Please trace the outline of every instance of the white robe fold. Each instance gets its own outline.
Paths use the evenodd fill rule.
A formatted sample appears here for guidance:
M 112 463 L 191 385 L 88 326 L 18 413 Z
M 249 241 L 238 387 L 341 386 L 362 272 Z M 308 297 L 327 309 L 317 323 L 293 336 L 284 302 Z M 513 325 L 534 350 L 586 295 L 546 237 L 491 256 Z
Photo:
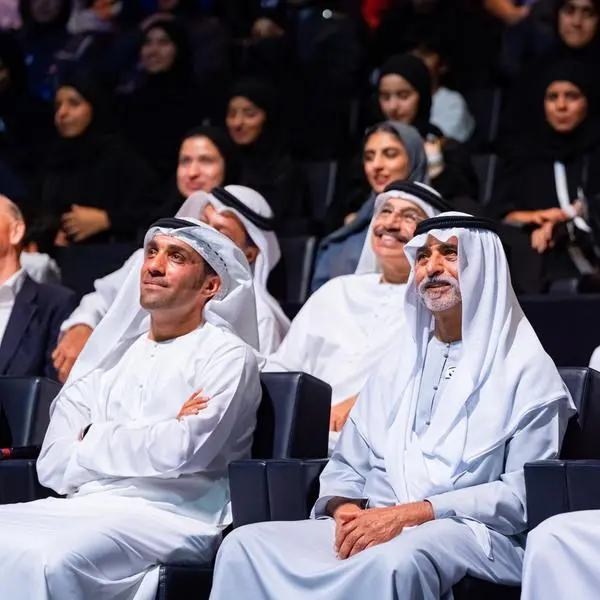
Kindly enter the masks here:
M 588 510 L 557 515 L 543 522 L 530 532 L 528 536 L 523 572 L 522 600 L 595 600 L 599 597 L 600 583 L 600 573 L 598 569 L 598 562 L 600 555 L 600 510 Z
M 64 333 L 73 326 L 80 324 L 84 324 L 94 329 L 105 315 L 114 301 L 131 268 L 135 268 L 144 250 L 140 249 L 135 252 L 124 264 L 121 268 L 94 282 L 95 291 L 83 296 L 78 307 L 61 326 L 61 332 Z M 281 325 L 281 318 L 265 299 L 266 295 L 256 288 L 260 285 L 254 280 L 259 343 L 258 351 L 263 355 L 270 354 L 278 348 L 285 331 Z
M 158 563 L 173 560 L 200 563 L 211 559 L 220 539 L 220 531 L 231 522 L 227 470 L 228 462 L 249 456 L 260 395 L 259 371 L 253 352 L 236 337 L 206 322 L 193 332 L 170 341 L 157 343 L 144 336 L 122 343 L 107 363 L 65 388 L 53 403 L 51 421 L 37 465 L 40 482 L 69 497 L 0 507 L 0 586 L 12 600 L 118 599 L 123 600 L 150 600 L 156 593 Z M 201 389 L 210 400 L 207 407 L 198 414 L 177 420 L 177 413 L 192 394 Z M 84 439 L 79 442 L 79 432 L 92 423 Z

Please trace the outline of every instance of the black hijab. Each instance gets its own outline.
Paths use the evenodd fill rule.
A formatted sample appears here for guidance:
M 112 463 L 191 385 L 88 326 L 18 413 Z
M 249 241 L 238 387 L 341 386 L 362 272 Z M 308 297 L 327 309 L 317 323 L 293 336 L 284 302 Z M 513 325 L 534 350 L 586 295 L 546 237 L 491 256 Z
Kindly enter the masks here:
M 379 83 L 385 75 L 397 75 L 405 79 L 415 90 L 419 96 L 419 101 L 418 110 L 414 120 L 411 125 L 418 129 L 424 139 L 429 133 L 441 137 L 442 135 L 439 129 L 430 123 L 430 115 L 432 103 L 432 93 L 431 95 L 432 83 L 430 73 L 423 61 L 411 54 L 399 54 L 389 58 L 380 68 Z
M 529 105 L 529 114 L 520 131 L 508 148 L 508 158 L 520 160 L 545 159 L 564 162 L 587 153 L 600 144 L 600 121 L 591 115 L 591 108 L 596 100 L 591 74 L 584 64 L 575 59 L 563 59 L 548 65 L 540 76 L 532 92 L 533 97 L 525 100 Z M 588 100 L 588 113 L 584 119 L 573 131 L 566 133 L 556 132 L 547 121 L 544 106 L 544 101 L 547 88 L 555 81 L 567 81 L 578 87 Z

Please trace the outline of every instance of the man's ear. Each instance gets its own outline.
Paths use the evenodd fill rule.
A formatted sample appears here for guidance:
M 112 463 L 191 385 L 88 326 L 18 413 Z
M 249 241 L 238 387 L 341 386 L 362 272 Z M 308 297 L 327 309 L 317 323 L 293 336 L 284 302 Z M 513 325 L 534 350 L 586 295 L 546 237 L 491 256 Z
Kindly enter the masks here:
M 203 292 L 207 299 L 207 301 L 213 298 L 220 291 L 221 287 L 221 278 L 217 275 L 208 275 L 205 279 L 203 285 Z
M 21 220 L 14 220 L 11 225 L 10 232 L 10 244 L 13 246 L 20 246 L 25 235 L 25 223 Z
M 255 246 L 251 245 L 249 245 L 244 249 L 244 253 L 250 265 L 253 265 L 259 253 L 259 249 Z

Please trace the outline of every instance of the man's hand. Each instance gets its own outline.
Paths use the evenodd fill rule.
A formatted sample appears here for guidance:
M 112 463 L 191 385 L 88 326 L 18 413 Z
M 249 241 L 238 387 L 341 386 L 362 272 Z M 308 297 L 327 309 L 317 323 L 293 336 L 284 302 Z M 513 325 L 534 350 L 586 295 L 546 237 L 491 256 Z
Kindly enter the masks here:
M 522 223 L 541 226 L 548 222 L 550 222 L 554 224 L 568 220 L 567 216 L 560 207 L 546 209 L 529 211 L 514 211 L 508 214 L 505 219 L 507 222 Z
M 76 205 L 72 205 L 70 212 L 63 214 L 62 219 L 62 227 L 69 237 L 76 242 L 84 240 L 98 233 L 110 229 L 110 220 L 106 211 L 98 208 Z
M 346 559 L 369 547 L 387 542 L 400 534 L 405 527 L 420 525 L 435 518 L 430 502 L 424 501 L 390 507 L 361 510 L 347 510 L 345 505 L 339 508 L 335 515 L 336 521 L 336 551 L 340 559 Z
M 541 254 L 553 246 L 553 235 L 554 223 L 549 221 L 533 231 L 531 235 L 531 245 L 534 250 Z
M 199 390 L 193 393 L 188 400 L 184 403 L 177 416 L 177 420 L 182 420 L 184 417 L 198 414 L 202 410 L 206 408 L 209 401 L 208 397 L 202 395 L 203 390 Z
M 84 324 L 80 324 L 74 326 L 67 331 L 52 354 L 53 365 L 57 372 L 60 383 L 65 382 L 71 370 L 73 365 L 93 331 L 92 328 Z
M 358 394 L 357 394 L 337 404 L 331 408 L 330 419 L 330 431 L 340 432 L 343 427 L 348 417 L 350 412 L 356 401 Z

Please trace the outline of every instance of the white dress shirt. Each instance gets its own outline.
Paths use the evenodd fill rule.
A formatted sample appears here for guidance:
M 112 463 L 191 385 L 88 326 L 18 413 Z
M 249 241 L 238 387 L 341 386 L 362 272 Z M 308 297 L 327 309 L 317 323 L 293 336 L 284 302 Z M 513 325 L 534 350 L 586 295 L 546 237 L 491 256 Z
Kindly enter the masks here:
M 7 327 L 17 294 L 20 292 L 26 275 L 26 272 L 21 268 L 0 286 L 0 344 L 1 344 Z

